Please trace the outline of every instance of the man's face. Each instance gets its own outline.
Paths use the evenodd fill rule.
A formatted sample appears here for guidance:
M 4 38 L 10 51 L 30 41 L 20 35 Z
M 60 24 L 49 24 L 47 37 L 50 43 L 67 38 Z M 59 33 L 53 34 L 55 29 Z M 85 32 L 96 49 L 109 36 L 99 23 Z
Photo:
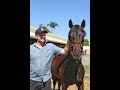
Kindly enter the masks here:
M 40 34 L 36 34 L 36 39 L 37 37 L 38 42 L 44 43 L 46 40 L 46 32 L 45 34 L 44 32 Z

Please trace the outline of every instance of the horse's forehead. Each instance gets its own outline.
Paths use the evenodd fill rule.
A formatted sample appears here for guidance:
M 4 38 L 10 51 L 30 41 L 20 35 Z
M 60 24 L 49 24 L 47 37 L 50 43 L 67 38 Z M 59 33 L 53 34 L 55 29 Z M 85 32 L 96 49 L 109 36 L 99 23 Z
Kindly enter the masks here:
M 69 32 L 74 34 L 79 33 L 80 34 L 81 33 L 82 34 L 83 33 L 81 28 L 75 29 L 77 28 L 72 28 L 74 29 L 70 29 L 72 30 Z
M 79 25 L 74 25 L 71 29 L 71 31 L 76 32 L 82 32 L 83 30 L 83 28 Z

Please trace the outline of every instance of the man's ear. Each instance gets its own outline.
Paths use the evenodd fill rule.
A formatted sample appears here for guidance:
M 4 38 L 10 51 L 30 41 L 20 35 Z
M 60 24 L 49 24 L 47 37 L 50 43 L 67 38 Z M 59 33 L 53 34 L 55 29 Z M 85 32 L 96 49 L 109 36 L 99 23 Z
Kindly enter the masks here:
M 38 36 L 36 35 L 38 34 L 35 34 L 35 38 L 36 40 Z

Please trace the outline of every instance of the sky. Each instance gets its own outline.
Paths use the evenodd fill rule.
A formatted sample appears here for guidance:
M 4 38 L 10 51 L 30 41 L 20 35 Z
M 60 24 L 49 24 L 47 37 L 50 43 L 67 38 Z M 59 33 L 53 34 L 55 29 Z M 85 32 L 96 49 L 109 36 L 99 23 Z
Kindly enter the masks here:
M 38 28 L 40 24 L 42 24 L 46 26 L 52 21 L 55 22 L 57 22 L 59 26 L 55 28 L 57 29 L 55 30 L 53 30 L 53 34 L 54 34 L 67 39 L 68 37 L 69 29 L 70 31 L 69 24 L 69 20 L 71 19 L 73 23 L 73 25 L 77 24 L 81 25 L 82 20 L 84 19 L 86 23 L 84 30 L 85 30 L 87 34 L 85 38 L 89 40 L 90 42 L 90 0 L 30 0 L 30 26 L 36 28 Z M 50 27 L 46 27 L 49 29 L 50 29 Z

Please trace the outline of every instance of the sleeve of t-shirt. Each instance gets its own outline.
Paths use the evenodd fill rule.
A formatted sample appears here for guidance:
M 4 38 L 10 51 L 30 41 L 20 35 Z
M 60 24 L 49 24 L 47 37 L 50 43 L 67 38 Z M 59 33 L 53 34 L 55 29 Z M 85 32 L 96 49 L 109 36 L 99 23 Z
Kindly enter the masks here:
M 62 48 L 59 47 L 53 44 L 54 55 L 56 55 L 60 54 L 60 53 L 62 49 Z
M 32 45 L 30 45 L 30 58 L 31 60 L 32 52 Z

